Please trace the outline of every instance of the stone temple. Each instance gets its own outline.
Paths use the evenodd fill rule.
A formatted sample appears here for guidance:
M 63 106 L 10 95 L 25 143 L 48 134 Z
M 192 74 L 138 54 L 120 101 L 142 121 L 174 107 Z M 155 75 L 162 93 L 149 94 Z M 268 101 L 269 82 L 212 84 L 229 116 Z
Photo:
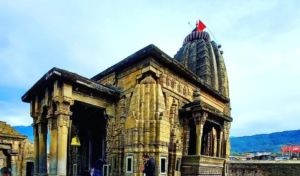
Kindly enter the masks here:
M 9 171 L 9 173 L 13 176 L 27 176 L 32 175 L 33 171 L 33 165 L 34 156 L 33 143 L 29 140 L 27 136 L 21 134 L 12 127 L 5 122 L 1 121 L 0 122 L 0 175 L 2 176 L 3 175 L 3 171 L 5 172 Z
M 211 40 L 208 33 L 194 31 L 185 38 L 182 46 L 173 59 L 154 45 L 150 45 L 140 50 L 90 79 L 62 69 L 54 68 L 49 71 L 28 90 L 22 97 L 22 101 L 30 104 L 30 113 L 33 119 L 34 135 L 34 175 L 79 175 L 82 171 L 91 169 L 95 160 L 101 157 L 106 159 L 107 163 L 104 167 L 104 175 L 118 176 L 122 175 L 131 176 L 143 176 L 138 167 L 143 166 L 142 155 L 147 154 L 155 159 L 156 167 L 156 175 L 182 176 L 195 175 L 208 175 L 223 176 L 228 174 L 228 159 L 230 151 L 229 132 L 232 121 L 229 94 L 227 73 L 220 45 Z M 51 134 L 49 149 L 47 149 L 47 133 Z M 80 141 L 80 146 L 71 145 L 73 139 Z M 47 161 L 47 151 L 49 151 L 49 163 Z M 47 172 L 47 164 L 49 164 L 49 170 Z

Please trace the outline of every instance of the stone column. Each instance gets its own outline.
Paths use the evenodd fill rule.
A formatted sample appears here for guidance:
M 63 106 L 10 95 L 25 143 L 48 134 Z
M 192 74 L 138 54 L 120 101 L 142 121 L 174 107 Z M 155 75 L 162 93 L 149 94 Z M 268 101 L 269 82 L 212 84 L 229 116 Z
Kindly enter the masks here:
M 183 143 L 183 155 L 188 155 L 189 139 L 189 119 L 186 117 L 184 117 L 183 122 L 183 140 L 184 138 Z
M 49 171 L 49 175 L 57 175 L 57 164 L 58 160 L 57 156 L 58 146 L 58 140 L 57 123 L 57 119 L 52 117 L 53 118 L 49 118 L 48 122 L 50 135 L 50 159 L 49 164 L 50 162 Z
M 70 117 L 72 114 L 72 112 L 70 112 L 70 105 L 73 105 L 74 101 L 71 98 L 63 96 L 57 96 L 53 98 L 57 105 L 57 110 L 55 113 L 56 117 L 57 115 L 58 141 L 58 145 L 57 160 L 58 158 L 57 165 L 57 175 L 62 176 L 66 176 L 67 174 L 67 157 L 68 149 L 67 151 L 68 145 L 68 133 L 69 129 Z
M 19 176 L 18 172 L 20 167 L 19 157 L 18 157 L 20 153 L 21 149 L 19 148 L 19 144 L 21 144 L 17 141 L 13 141 L 12 145 L 11 156 L 11 164 L 12 174 L 16 176 L 18 175 Z
M 39 171 L 40 175 L 46 175 L 47 173 L 47 123 L 46 125 L 45 121 L 40 120 L 38 125 L 39 135 Z
M 201 124 L 196 124 L 196 155 L 201 155 L 201 141 L 202 137 L 203 127 Z
M 17 175 L 20 176 L 22 175 L 22 161 L 17 161 Z
M 12 155 L 11 156 L 11 176 L 17 176 L 17 158 L 18 156 L 14 154 Z
M 38 129 L 38 125 L 34 123 L 33 124 L 34 136 L 34 175 L 39 175 L 39 142 Z
M 215 128 L 213 126 L 212 132 L 213 130 L 213 156 L 216 157 L 217 155 L 217 145 L 218 147 L 217 142 L 217 132 Z
M 225 122 L 224 125 L 224 146 L 225 144 L 224 150 L 225 148 L 224 153 L 224 158 L 226 158 L 226 160 L 229 160 L 230 150 L 230 145 L 229 136 L 229 132 L 231 125 L 231 123 L 229 122 Z
M 58 161 L 57 170 L 57 174 L 63 176 L 67 175 L 67 156 L 68 136 L 69 118 L 69 116 L 63 115 L 58 115 Z
M 207 135 L 207 144 L 205 154 L 207 156 L 211 156 L 211 138 L 212 132 L 209 132 Z
M 201 155 L 201 143 L 203 131 L 203 128 L 207 117 L 207 113 L 205 112 L 202 113 L 198 112 L 193 112 L 193 115 L 192 113 L 196 126 L 196 155 Z
M 26 171 L 27 167 L 26 169 L 27 163 L 26 159 L 25 161 L 24 159 L 22 162 L 22 176 L 26 176 Z
M 220 132 L 220 138 L 218 140 L 218 155 L 216 156 L 221 157 L 223 157 L 221 155 L 222 147 L 222 143 L 223 137 L 222 139 L 223 133 L 222 129 Z

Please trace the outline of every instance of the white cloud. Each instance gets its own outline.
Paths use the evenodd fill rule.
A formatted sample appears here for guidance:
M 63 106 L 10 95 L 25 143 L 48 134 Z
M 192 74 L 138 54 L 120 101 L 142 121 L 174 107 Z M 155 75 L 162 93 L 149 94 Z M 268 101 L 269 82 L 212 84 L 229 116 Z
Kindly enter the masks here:
M 14 126 L 18 126 L 22 125 L 26 126 L 31 125 L 32 121 L 32 118 L 30 117 L 29 108 L 29 104 L 25 104 L 20 102 L 15 104 L 13 103 L 9 103 L 1 102 L 0 100 L 0 107 L 1 105 L 0 112 L 0 120 L 3 121 L 7 122 L 7 124 Z

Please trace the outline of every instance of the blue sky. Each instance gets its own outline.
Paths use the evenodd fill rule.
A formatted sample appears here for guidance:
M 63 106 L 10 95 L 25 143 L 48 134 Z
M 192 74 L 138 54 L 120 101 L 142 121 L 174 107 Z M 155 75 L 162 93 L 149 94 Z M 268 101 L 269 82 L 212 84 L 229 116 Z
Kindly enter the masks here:
M 184 38 L 192 29 L 186 22 L 194 24 L 196 20 L 201 19 L 212 32 L 222 46 L 229 79 L 229 83 L 233 122 L 231 132 L 231 136 L 239 136 L 299 129 L 300 100 L 300 68 L 300 49 L 299 44 L 300 34 L 300 1 L 295 0 L 283 1 L 269 0 L 263 1 L 259 0 L 239 1 L 229 0 L 225 1 L 175 0 L 163 0 L 91 1 L 55 1 L 29 1 L 15 1 L 0 0 L 0 120 L 6 121 L 12 125 L 29 125 L 33 122 L 29 114 L 29 105 L 21 102 L 21 96 L 41 77 L 52 67 L 56 67 L 68 70 L 89 77 L 93 76 L 149 44 L 154 44 L 173 57 L 180 47 Z

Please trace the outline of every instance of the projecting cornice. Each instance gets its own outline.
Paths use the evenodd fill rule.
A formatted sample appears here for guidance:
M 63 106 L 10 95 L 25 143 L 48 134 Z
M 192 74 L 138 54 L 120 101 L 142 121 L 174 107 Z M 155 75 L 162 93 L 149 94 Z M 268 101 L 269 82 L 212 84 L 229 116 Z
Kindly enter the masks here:
M 44 89 L 48 84 L 52 83 L 54 79 L 59 79 L 66 80 L 75 84 L 81 85 L 90 89 L 96 90 L 96 91 L 112 97 L 113 98 L 119 98 L 120 94 L 119 90 L 113 89 L 111 88 L 101 84 L 93 80 L 86 78 L 75 73 L 70 72 L 65 70 L 54 67 L 43 76 L 39 81 L 34 84 L 34 86 L 29 89 L 21 98 L 23 102 L 28 102 L 28 103 L 36 96 L 39 91 L 40 90 L 44 90 Z

